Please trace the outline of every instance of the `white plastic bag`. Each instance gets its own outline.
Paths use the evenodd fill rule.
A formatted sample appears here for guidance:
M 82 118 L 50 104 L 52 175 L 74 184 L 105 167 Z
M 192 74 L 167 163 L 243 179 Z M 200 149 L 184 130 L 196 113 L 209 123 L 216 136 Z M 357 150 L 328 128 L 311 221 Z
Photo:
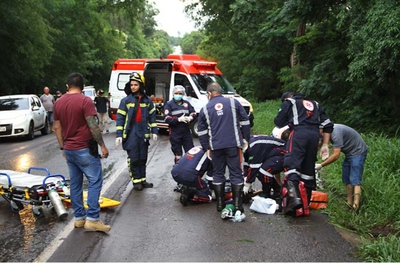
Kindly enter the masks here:
M 256 212 L 266 214 L 274 214 L 279 207 L 279 206 L 276 202 L 276 201 L 270 198 L 265 198 L 258 196 L 254 196 L 256 197 L 252 197 L 253 201 L 250 207 L 250 210 Z

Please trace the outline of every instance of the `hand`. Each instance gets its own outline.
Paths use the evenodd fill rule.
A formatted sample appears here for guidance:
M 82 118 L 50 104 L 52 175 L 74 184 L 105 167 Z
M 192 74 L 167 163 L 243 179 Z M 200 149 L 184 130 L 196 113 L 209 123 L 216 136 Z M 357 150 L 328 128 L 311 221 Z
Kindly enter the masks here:
M 194 119 L 193 118 L 192 116 L 186 116 L 185 119 L 186 117 L 186 122 L 190 122 Z
M 248 194 L 249 190 L 250 190 L 252 185 L 250 184 L 252 183 L 245 183 L 243 189 L 244 194 Z
M 158 138 L 157 134 L 152 134 L 152 138 L 154 142 L 156 142 Z
M 247 140 L 243 139 L 243 143 L 242 148 L 244 153 L 248 148 L 248 144 Z
M 315 170 L 320 170 L 322 167 L 322 165 L 317 163 L 316 165 L 315 163 Z
M 323 144 L 320 151 L 320 155 L 322 159 L 322 160 L 326 160 L 329 156 L 329 148 L 327 144 Z
M 207 150 L 207 156 L 209 160 L 212 160 L 211 155 L 211 150 Z
M 103 158 L 107 158 L 109 156 L 109 152 L 106 146 L 104 145 L 101 147 L 102 155 L 101 157 Z
M 182 116 L 178 118 L 179 123 L 180 122 L 184 122 L 187 123 L 187 120 L 185 116 L 184 117 L 184 113 Z
M 116 147 L 120 145 L 122 142 L 122 137 L 117 137 L 115 141 L 115 145 Z

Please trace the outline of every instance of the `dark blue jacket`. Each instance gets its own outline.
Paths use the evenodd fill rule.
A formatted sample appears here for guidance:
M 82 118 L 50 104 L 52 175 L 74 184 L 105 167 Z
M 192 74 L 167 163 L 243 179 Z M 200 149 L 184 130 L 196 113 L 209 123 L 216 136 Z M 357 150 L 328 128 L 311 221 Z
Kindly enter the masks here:
M 248 116 L 240 102 L 233 98 L 226 98 L 221 95 L 214 97 L 201 109 L 198 120 L 198 128 L 199 140 L 204 150 L 205 149 L 215 150 L 234 147 L 239 147 L 243 145 L 243 139 L 250 140 L 250 122 Z
M 178 104 L 173 99 L 169 101 L 168 101 L 165 106 L 164 108 L 165 122 L 168 123 L 171 130 L 185 130 L 190 131 L 189 126 L 189 124 L 184 122 L 179 122 L 178 119 L 180 117 L 184 114 L 186 116 L 190 116 L 193 118 L 192 122 L 194 121 L 196 117 L 196 113 L 194 108 L 193 107 L 188 101 L 184 100 L 183 100 L 182 104 Z

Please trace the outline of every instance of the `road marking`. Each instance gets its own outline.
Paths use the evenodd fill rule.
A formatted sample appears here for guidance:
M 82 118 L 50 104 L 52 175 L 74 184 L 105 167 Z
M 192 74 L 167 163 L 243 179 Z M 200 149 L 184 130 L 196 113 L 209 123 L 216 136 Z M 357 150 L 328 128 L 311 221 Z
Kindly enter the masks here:
M 54 253 L 61 245 L 68 236 L 74 229 L 74 219 L 72 219 L 66 226 L 50 243 L 50 245 L 32 262 L 47 262 L 49 259 Z M 114 182 L 118 177 L 126 168 L 125 166 L 121 166 L 116 172 L 112 174 L 102 188 L 102 193 L 106 192 L 108 189 Z

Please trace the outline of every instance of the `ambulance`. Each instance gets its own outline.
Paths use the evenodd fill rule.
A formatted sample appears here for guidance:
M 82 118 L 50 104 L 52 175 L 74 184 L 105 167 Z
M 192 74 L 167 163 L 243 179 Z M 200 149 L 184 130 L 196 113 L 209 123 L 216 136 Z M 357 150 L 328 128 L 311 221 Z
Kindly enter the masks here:
M 185 89 L 186 94 L 183 99 L 189 101 L 195 109 L 198 115 L 203 106 L 207 104 L 208 100 L 206 91 L 207 85 L 211 82 L 218 82 L 222 88 L 222 92 L 223 96 L 233 98 L 239 101 L 246 111 L 250 119 L 252 126 L 253 122 L 253 109 L 251 103 L 239 95 L 217 67 L 217 62 L 202 60 L 198 55 L 186 54 L 170 54 L 164 59 L 119 59 L 115 61 L 111 73 L 109 84 L 110 115 L 113 120 L 116 120 L 116 113 L 122 98 L 126 97 L 124 90 L 125 85 L 128 81 L 129 77 L 132 72 L 137 72 L 141 74 L 145 77 L 145 86 L 146 94 L 152 98 L 156 108 L 156 113 L 157 125 L 159 129 L 168 129 L 168 125 L 165 121 L 164 110 L 165 103 L 173 98 L 173 87 L 176 85 L 182 85 Z M 193 137 L 198 137 L 196 118 L 190 125 Z

